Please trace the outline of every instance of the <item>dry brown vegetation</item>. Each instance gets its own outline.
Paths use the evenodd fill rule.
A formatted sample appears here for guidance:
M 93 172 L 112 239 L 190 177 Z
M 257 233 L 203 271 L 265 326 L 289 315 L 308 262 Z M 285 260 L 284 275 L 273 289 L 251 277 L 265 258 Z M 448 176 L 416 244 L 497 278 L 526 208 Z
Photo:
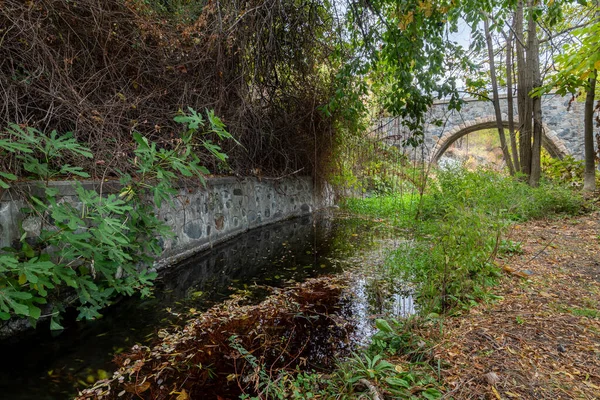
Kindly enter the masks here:
M 319 160 L 326 155 L 332 132 L 329 120 L 324 120 L 316 109 L 328 99 L 333 70 L 325 66 L 330 49 L 322 33 L 331 22 L 319 1 L 296 2 L 287 0 L 216 1 L 102 0 L 41 0 L 37 1 L 3 0 L 0 6 L 0 129 L 11 123 L 37 127 L 42 130 L 73 131 L 77 138 L 92 149 L 95 159 L 76 161 L 97 176 L 116 174 L 118 169 L 128 170 L 125 160 L 132 153 L 131 132 L 136 130 L 167 147 L 181 129 L 172 122 L 177 112 L 191 107 L 198 110 L 211 109 L 224 120 L 228 129 L 243 146 L 222 142 L 234 173 L 286 174 L 300 170 L 309 175 Z M 19 173 L 18 166 L 7 156 L 2 158 L 2 169 Z M 229 173 L 228 169 L 205 157 L 212 173 Z M 189 5 L 176 13 L 161 6 L 165 4 Z
M 323 366 L 334 361 L 335 350 L 344 347 L 351 331 L 350 324 L 335 315 L 340 305 L 340 297 L 345 277 L 341 276 L 316 278 L 276 293 L 257 305 L 243 305 L 240 298 L 234 298 L 203 313 L 199 314 L 182 329 L 159 332 L 159 341 L 151 347 L 137 345 L 130 351 L 117 357 L 116 361 L 120 368 L 111 379 L 98 381 L 92 388 L 83 391 L 79 399 L 169 399 L 175 396 L 179 399 L 222 398 L 236 398 L 242 393 L 261 393 L 261 381 L 266 377 L 270 380 L 275 380 L 281 371 L 294 370 L 296 366 L 305 366 L 315 362 Z M 254 366 L 250 358 L 241 353 L 247 351 L 256 362 Z M 236 336 L 236 345 L 232 346 L 232 335 Z

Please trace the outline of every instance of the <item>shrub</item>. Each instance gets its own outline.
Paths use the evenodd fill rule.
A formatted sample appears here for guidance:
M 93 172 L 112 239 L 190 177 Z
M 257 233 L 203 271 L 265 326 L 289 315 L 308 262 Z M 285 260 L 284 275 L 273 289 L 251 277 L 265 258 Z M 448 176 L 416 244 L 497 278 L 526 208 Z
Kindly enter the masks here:
M 67 158 L 77 156 L 91 158 L 93 154 L 68 134 L 60 135 L 54 131 L 47 135 L 34 128 L 11 125 L 6 131 L 5 138 L 0 139 L 0 151 L 13 153 L 29 176 L 38 180 L 42 196 L 29 195 L 30 207 L 23 211 L 42 221 L 40 236 L 31 238 L 23 234 L 18 248 L 3 249 L 0 253 L 0 319 L 6 320 L 12 317 L 28 317 L 34 322 L 41 317 L 41 305 L 53 302 L 51 328 L 59 328 L 60 300 L 65 298 L 65 287 L 76 294 L 80 318 L 96 318 L 101 309 L 109 304 L 115 295 L 149 294 L 155 273 L 148 269 L 154 257 L 162 252 L 158 237 L 171 235 L 168 226 L 155 215 L 154 210 L 176 193 L 175 183 L 178 177 L 192 177 L 204 182 L 204 175 L 209 172 L 201 164 L 194 151 L 194 146 L 201 145 L 222 162 L 227 158 L 213 142 L 195 138 L 205 122 L 201 115 L 190 109 L 190 113 L 177 116 L 176 121 L 186 125 L 187 129 L 171 148 L 159 147 L 138 133 L 133 135 L 137 144 L 131 164 L 136 176 L 124 174 L 120 180 L 124 187 L 119 194 L 102 195 L 93 190 L 87 190 L 78 182 L 74 183 L 79 207 L 59 198 L 58 191 L 49 184 L 51 179 L 64 176 L 89 177 L 80 168 L 61 163 Z M 220 120 L 210 110 L 207 114 L 211 132 L 223 139 L 231 139 Z M 6 188 L 16 176 L 2 173 L 2 186 Z
M 547 178 L 558 183 L 568 184 L 579 188 L 583 184 L 584 166 L 584 162 L 581 160 L 575 160 L 571 155 L 567 156 L 562 159 L 551 157 L 547 152 L 543 152 L 541 162 L 542 171 Z
M 451 168 L 437 173 L 436 179 L 429 188 L 429 195 L 424 203 L 422 214 L 427 217 L 444 217 L 451 209 L 461 206 L 468 210 L 477 210 L 485 214 L 498 214 L 499 218 L 515 221 L 521 221 L 557 213 L 575 214 L 582 206 L 582 197 L 566 186 L 543 180 L 538 188 L 532 188 L 518 179 L 496 173 L 490 170 L 481 169 L 470 171 L 460 168 Z
M 396 194 L 362 199 L 348 199 L 345 206 L 355 212 L 391 219 L 395 224 L 412 230 L 406 232 L 415 236 L 417 240 L 408 242 L 390 254 L 385 273 L 399 275 L 406 281 L 414 283 L 420 312 L 443 312 L 459 305 L 468 306 L 491 296 L 485 288 L 494 283 L 499 274 L 499 269 L 492 263 L 496 253 L 503 249 L 502 236 L 504 229 L 513 221 L 520 221 L 562 213 L 574 214 L 582 207 L 582 197 L 570 188 L 545 181 L 537 188 L 532 188 L 517 179 L 483 169 L 471 171 L 459 167 L 437 172 L 421 201 L 417 193 L 400 195 Z

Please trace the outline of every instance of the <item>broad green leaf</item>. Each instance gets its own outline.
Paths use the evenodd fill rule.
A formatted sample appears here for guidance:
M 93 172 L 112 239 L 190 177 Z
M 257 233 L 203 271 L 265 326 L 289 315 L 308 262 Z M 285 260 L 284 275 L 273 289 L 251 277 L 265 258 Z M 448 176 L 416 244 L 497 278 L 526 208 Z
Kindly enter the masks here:
M 29 304 L 28 307 L 29 307 L 28 312 L 29 317 L 33 318 L 35 320 L 39 319 L 39 318 L 41 315 L 41 309 L 31 304 Z
M 441 392 L 436 389 L 432 388 L 430 388 L 420 393 L 425 399 L 430 400 L 437 400 L 441 398 L 442 396 Z
M 137 132 L 133 132 L 133 138 L 142 150 L 149 150 L 150 148 L 148 144 L 148 140 L 139 133 Z
M 388 377 L 384 380 L 391 386 L 406 388 L 410 388 L 411 387 L 409 383 L 405 380 L 400 378 L 392 377 Z
M 388 333 L 393 333 L 394 331 L 393 329 L 386 320 L 382 319 L 376 319 L 375 324 L 377 328 L 378 329 L 383 332 Z
M 54 331 L 59 330 L 63 330 L 64 328 L 61 324 L 60 326 L 58 312 L 55 313 L 54 312 L 50 322 L 50 329 Z

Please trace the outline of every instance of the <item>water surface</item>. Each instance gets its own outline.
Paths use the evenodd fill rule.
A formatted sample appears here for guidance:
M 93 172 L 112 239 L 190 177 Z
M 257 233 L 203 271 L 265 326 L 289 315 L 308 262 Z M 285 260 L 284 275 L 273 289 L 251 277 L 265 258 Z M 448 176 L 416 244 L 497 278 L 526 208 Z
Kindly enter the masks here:
M 0 343 L 0 351 L 3 356 L 0 366 L 0 399 L 66 399 L 88 383 L 112 374 L 112 357 L 138 343 L 149 344 L 155 337 L 157 330 L 183 324 L 190 309 L 203 310 L 235 293 L 243 293 L 251 301 L 258 301 L 268 294 L 270 286 L 281 287 L 323 274 L 334 274 L 348 268 L 362 268 L 367 253 L 385 257 L 383 247 L 393 247 L 394 235 L 384 223 L 345 216 L 333 216 L 330 212 L 294 219 L 250 231 L 195 256 L 164 272 L 156 285 L 153 297 L 148 299 L 124 299 L 105 311 L 103 318 L 93 321 L 67 322 L 65 331 L 53 333 L 45 326 Z M 396 300 L 383 302 L 377 297 L 372 278 L 358 274 L 357 279 L 349 283 L 352 294 L 343 307 L 345 316 L 356 318 L 358 342 L 374 332 L 370 320 L 379 313 L 394 312 L 399 315 L 412 311 L 411 297 L 400 292 L 394 294 Z

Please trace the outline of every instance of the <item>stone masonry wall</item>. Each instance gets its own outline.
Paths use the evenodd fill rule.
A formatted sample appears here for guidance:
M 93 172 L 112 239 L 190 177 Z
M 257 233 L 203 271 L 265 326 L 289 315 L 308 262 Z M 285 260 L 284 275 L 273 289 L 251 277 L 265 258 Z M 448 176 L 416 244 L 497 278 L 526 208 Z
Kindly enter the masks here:
M 542 96 L 541 106 L 546 133 L 557 137 L 566 147 L 569 153 L 578 159 L 582 159 L 584 155 L 583 144 L 584 103 L 576 101 L 570 103 L 571 96 L 561 96 L 552 94 Z M 490 118 L 495 122 L 495 115 L 493 104 L 489 101 L 467 100 L 460 111 L 448 111 L 446 102 L 435 103 L 430 112 L 430 120 L 438 118 L 446 122 L 441 128 L 429 124 L 426 136 L 431 148 L 435 147 L 434 141 L 454 128 L 473 125 L 478 121 Z M 503 121 L 507 121 L 508 102 L 506 98 L 500 98 L 500 105 Z M 514 104 L 514 115 L 517 120 L 516 98 Z
M 483 129 L 494 128 L 495 114 L 492 102 L 473 99 L 466 99 L 460 111 L 449 111 L 447 102 L 441 101 L 435 102 L 428 112 L 423 145 L 416 149 L 403 146 L 404 141 L 412 135 L 401 123 L 398 118 L 381 118 L 373 128 L 376 135 L 387 136 L 390 143 L 394 143 L 403 148 L 412 158 L 430 160 L 441 155 L 448 145 L 463 134 Z M 561 96 L 554 94 L 542 95 L 542 106 L 544 137 L 544 146 L 554 151 L 557 156 L 571 155 L 577 159 L 584 159 L 583 131 L 584 123 L 584 103 L 577 101 L 571 102 L 572 96 Z M 503 122 L 507 121 L 508 102 L 505 97 L 500 99 L 500 105 Z M 516 98 L 514 104 L 514 116 L 517 121 Z M 437 120 L 442 121 L 442 125 L 438 126 L 433 122 Z M 595 133 L 599 128 L 595 127 Z
M 172 229 L 175 234 L 174 238 L 160 239 L 164 251 L 157 261 L 157 267 L 176 262 L 195 253 L 250 229 L 292 217 L 310 213 L 317 208 L 329 205 L 328 200 L 324 200 L 314 194 L 312 179 L 308 177 L 277 179 L 264 178 L 260 180 L 253 178 L 238 179 L 233 177 L 208 179 L 206 188 L 191 188 L 181 187 L 173 205 L 163 204 L 157 213 Z M 0 194 L 0 247 L 10 246 L 21 237 L 22 228 L 31 238 L 38 234 L 42 224 L 37 217 L 25 217 L 19 210 L 27 205 L 14 189 Z M 58 189 L 64 201 L 70 201 L 77 207 L 73 185 L 69 182 L 57 182 L 51 184 Z M 99 182 L 83 182 L 85 187 L 100 190 L 104 193 L 114 193 L 119 191 L 119 185 L 115 183 L 106 183 L 100 188 Z M 20 189 L 35 191 L 35 187 L 21 185 Z

